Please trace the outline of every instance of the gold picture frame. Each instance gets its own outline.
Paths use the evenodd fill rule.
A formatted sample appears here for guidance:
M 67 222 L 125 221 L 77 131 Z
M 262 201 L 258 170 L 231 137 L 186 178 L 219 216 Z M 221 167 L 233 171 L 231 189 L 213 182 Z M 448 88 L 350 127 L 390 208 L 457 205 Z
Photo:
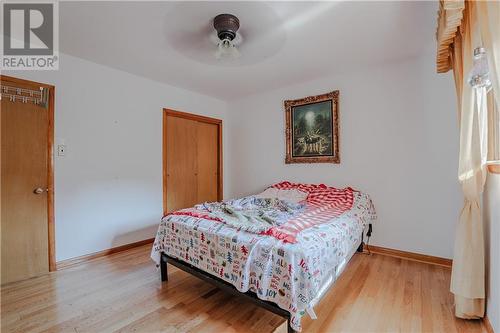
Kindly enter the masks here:
M 340 163 L 339 140 L 339 91 L 336 90 L 331 92 L 315 96 L 311 96 L 299 99 L 284 101 L 285 115 L 286 156 L 285 161 L 286 164 L 297 163 Z

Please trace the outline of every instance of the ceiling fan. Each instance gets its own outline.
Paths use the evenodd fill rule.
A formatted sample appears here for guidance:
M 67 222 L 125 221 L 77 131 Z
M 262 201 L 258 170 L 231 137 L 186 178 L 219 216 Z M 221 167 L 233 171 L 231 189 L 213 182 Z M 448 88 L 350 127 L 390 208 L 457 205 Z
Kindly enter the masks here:
M 237 47 L 241 44 L 242 40 L 241 35 L 237 32 L 240 26 L 239 19 L 235 15 L 229 14 L 218 14 L 213 20 L 213 25 L 217 33 L 217 37 L 215 41 L 217 45 L 217 49 L 215 53 L 216 59 L 226 58 L 230 58 L 234 59 L 239 57 L 240 53 Z

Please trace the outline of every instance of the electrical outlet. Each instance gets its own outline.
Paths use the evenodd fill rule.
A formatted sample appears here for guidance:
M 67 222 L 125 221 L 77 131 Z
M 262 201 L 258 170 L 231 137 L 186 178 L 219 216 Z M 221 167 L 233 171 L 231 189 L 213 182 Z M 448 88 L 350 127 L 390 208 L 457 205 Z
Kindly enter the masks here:
M 66 154 L 66 145 L 58 145 L 57 148 L 57 155 L 60 156 L 65 156 Z

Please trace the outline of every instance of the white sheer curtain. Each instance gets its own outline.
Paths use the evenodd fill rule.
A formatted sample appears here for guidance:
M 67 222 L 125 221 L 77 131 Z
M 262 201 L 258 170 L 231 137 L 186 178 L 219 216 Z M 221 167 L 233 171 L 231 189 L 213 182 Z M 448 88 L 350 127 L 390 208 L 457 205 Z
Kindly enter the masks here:
M 491 95 L 488 102 L 489 124 L 489 134 L 488 159 L 497 163 L 500 161 L 500 114 L 498 109 L 500 105 L 500 1 L 480 1 L 477 5 L 478 18 L 481 29 L 481 36 L 487 55 L 490 71 L 490 76 L 493 88 Z
M 490 71 L 490 76 L 493 86 L 493 93 L 496 104 L 498 107 L 500 104 L 500 1 L 479 1 L 476 3 L 477 9 L 477 17 L 480 25 L 481 37 L 483 45 L 486 49 Z
M 460 133 L 460 145 L 458 178 L 464 192 L 464 206 L 461 212 L 456 234 L 452 273 L 451 290 L 455 296 L 455 313 L 457 317 L 470 319 L 484 317 L 485 279 L 483 225 L 480 202 L 487 173 L 486 164 L 488 153 L 488 101 L 485 89 L 473 89 L 466 80 L 473 64 L 473 50 L 477 47 L 482 46 L 486 48 L 493 85 L 493 93 L 498 104 L 499 93 L 498 72 L 499 66 L 500 2 L 466 1 L 462 24 L 453 44 L 452 60 L 459 103 Z

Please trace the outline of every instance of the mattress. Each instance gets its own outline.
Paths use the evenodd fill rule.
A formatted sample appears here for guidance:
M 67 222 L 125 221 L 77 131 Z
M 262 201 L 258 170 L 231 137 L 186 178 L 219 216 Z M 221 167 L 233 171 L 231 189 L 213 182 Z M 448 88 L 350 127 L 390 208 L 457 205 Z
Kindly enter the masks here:
M 168 215 L 162 219 L 156 237 L 150 257 L 159 265 L 161 252 L 181 260 L 232 284 L 241 292 L 254 291 L 260 299 L 271 301 L 291 313 L 291 327 L 300 332 L 301 317 L 307 312 L 314 317 L 313 306 L 317 304 L 328 288 L 332 285 L 360 244 L 363 230 L 374 218 L 373 206 L 369 197 L 357 191 L 351 209 L 327 222 L 314 226 L 302 231 L 297 235 L 295 243 L 287 243 L 271 236 L 257 234 L 235 229 L 223 223 L 201 217 L 182 215 Z

